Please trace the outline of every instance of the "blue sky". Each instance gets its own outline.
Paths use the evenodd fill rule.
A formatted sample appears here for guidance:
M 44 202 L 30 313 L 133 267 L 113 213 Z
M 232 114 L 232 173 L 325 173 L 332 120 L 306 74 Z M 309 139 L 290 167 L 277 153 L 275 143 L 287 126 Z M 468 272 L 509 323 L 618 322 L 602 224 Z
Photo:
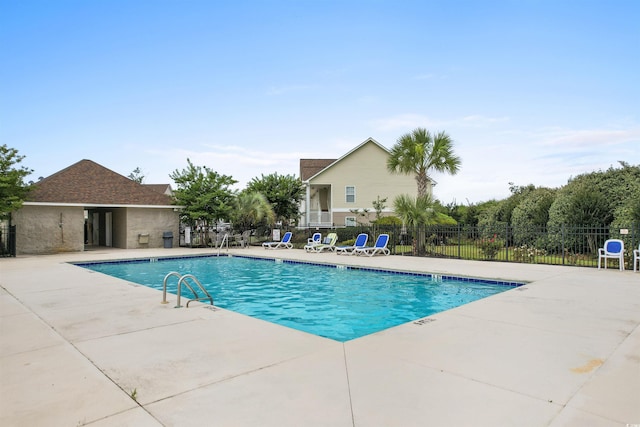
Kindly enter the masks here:
M 572 176 L 617 165 L 619 160 L 640 165 L 640 1 L 539 0 L 487 1 L 332 1 L 244 1 L 154 0 L 68 1 L 0 0 L 0 141 L 27 157 L 22 164 L 34 170 L 31 180 L 50 175 L 82 159 L 90 159 L 126 176 L 139 166 L 149 183 L 170 183 L 169 174 L 185 168 L 188 160 L 239 180 L 239 189 L 254 177 L 272 173 L 299 175 L 299 158 L 338 158 L 371 136 L 389 149 L 402 134 L 418 127 L 448 132 L 463 163 L 456 176 L 436 175 L 435 196 L 443 202 L 472 203 L 509 196 L 509 183 L 554 187 L 564 185 Z

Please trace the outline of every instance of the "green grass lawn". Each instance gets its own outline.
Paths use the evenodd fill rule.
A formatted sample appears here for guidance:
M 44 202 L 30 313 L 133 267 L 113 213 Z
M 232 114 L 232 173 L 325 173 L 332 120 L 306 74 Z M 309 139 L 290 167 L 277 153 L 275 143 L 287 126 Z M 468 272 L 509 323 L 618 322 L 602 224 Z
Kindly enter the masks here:
M 427 245 L 426 250 L 426 256 L 444 257 L 471 260 L 484 260 L 505 261 L 538 264 L 565 265 L 594 266 L 597 265 L 597 256 L 577 255 L 573 255 L 565 256 L 563 264 L 563 256 L 556 254 L 552 254 L 518 257 L 513 248 L 509 248 L 507 259 L 507 249 L 500 250 L 493 259 L 487 258 L 479 248 L 472 244 L 462 245 Z M 395 245 L 395 254 L 412 255 L 413 251 L 412 246 L 408 245 Z

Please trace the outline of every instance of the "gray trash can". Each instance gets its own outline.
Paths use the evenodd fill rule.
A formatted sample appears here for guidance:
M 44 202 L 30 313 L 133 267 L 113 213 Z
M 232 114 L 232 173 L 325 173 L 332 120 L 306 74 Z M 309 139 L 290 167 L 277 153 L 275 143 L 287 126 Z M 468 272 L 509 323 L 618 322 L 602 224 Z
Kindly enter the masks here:
M 166 232 L 163 232 L 164 246 L 164 248 L 172 248 L 173 246 L 173 233 L 170 231 Z

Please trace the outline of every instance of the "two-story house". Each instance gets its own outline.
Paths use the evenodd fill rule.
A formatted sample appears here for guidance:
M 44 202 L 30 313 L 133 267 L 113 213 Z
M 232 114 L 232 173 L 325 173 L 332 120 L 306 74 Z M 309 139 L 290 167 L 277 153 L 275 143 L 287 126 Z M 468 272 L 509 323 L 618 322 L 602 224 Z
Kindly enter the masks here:
M 379 200 L 387 199 L 382 215 L 393 215 L 393 200 L 401 194 L 417 195 L 417 184 L 413 175 L 393 174 L 387 170 L 387 160 L 390 155 L 390 151 L 371 137 L 338 159 L 300 159 L 300 177 L 306 188 L 306 195 L 300 206 L 301 216 L 300 227 L 318 227 L 322 228 L 346 226 L 354 226 L 358 223 L 367 223 L 376 218 L 373 203 Z M 361 215 L 366 210 L 369 214 Z

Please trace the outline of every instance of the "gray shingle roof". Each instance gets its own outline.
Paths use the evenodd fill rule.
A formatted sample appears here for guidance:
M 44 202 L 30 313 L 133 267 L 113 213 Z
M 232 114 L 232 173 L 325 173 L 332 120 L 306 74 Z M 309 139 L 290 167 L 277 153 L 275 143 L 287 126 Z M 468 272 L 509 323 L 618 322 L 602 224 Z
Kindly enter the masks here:
M 84 204 L 101 205 L 157 205 L 166 206 L 172 204 L 172 198 L 108 169 L 90 160 L 84 159 L 36 183 L 26 199 L 27 202 Z

